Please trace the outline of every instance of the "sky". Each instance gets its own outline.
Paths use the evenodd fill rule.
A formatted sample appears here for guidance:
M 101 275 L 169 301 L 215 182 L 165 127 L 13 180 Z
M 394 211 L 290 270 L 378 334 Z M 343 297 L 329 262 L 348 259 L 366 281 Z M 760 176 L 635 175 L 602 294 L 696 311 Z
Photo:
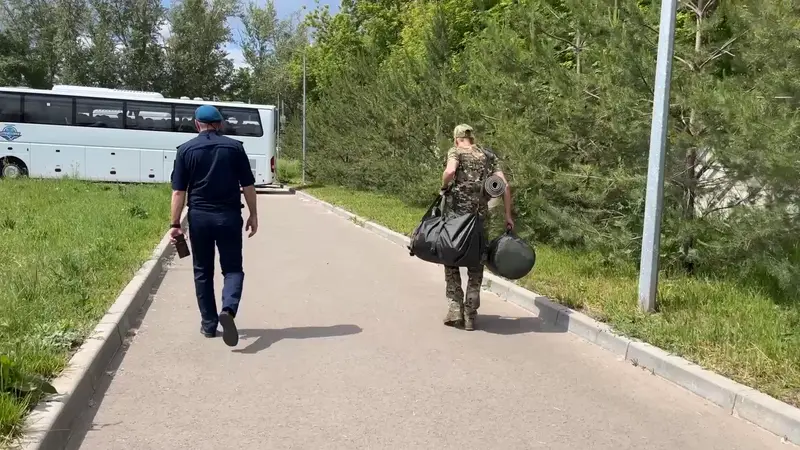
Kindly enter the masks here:
M 314 0 L 273 0 L 277 10 L 279 18 L 283 19 L 300 10 L 305 6 L 309 10 L 314 8 L 317 2 Z M 226 48 L 229 54 L 229 58 L 232 59 L 236 67 L 241 67 L 245 65 L 244 58 L 241 50 L 235 43 L 229 43 Z M 231 28 L 234 40 L 237 40 L 239 35 L 243 28 L 241 21 L 237 18 L 235 19 L 229 19 L 228 23 Z M 337 0 L 318 0 L 319 4 L 329 6 L 332 13 L 337 12 L 341 1 Z M 264 0 L 245 0 L 242 2 L 246 5 L 249 1 L 253 1 L 262 6 L 267 2 Z M 169 26 L 165 26 L 162 30 L 162 35 L 165 39 L 169 34 Z M 172 0 L 162 0 L 162 4 L 167 7 L 171 4 Z

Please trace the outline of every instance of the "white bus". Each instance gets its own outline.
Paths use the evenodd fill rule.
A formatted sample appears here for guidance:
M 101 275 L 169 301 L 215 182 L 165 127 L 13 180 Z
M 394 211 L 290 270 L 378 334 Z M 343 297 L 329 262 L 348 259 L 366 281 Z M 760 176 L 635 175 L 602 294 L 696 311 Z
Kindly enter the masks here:
M 22 176 L 45 178 L 71 177 L 79 179 L 102 181 L 169 183 L 178 146 L 197 133 L 193 120 L 195 109 L 202 104 L 211 104 L 217 107 L 225 119 L 224 134 L 243 143 L 258 187 L 275 183 L 276 143 L 278 120 L 275 106 L 227 102 L 164 98 L 161 94 L 131 91 L 71 86 L 57 86 L 50 90 L 0 87 L 0 177 L 12 178 Z

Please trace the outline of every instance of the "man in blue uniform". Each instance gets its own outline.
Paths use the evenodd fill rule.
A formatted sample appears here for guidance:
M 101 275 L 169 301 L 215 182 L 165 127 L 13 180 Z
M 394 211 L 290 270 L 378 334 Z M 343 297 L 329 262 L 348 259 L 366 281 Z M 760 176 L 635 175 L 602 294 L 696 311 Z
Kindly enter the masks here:
M 257 232 L 258 222 L 254 176 L 242 143 L 222 135 L 223 118 L 218 109 L 210 105 L 202 105 L 195 112 L 195 123 L 200 135 L 178 147 L 172 175 L 171 235 L 172 239 L 183 233 L 180 223 L 180 216 L 188 193 L 188 212 L 189 234 L 193 257 L 196 295 L 201 317 L 201 333 L 207 337 L 216 337 L 218 324 L 223 327 L 223 341 L 229 346 L 236 346 L 239 338 L 234 319 L 237 313 L 243 289 L 242 236 L 243 221 L 241 212 L 240 185 L 250 213 L 246 226 L 250 238 Z M 222 311 L 218 313 L 213 282 L 214 276 L 215 244 L 219 254 L 220 264 L 224 280 L 222 292 Z

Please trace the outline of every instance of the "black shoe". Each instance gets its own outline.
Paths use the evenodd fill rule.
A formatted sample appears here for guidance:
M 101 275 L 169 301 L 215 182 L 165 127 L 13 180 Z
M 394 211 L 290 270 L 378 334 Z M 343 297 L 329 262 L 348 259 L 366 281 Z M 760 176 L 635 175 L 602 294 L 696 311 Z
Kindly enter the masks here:
M 239 336 L 234 317 L 230 311 L 224 310 L 219 314 L 219 322 L 223 329 L 223 340 L 225 344 L 231 347 L 238 345 Z
M 217 335 L 217 330 L 215 329 L 211 331 L 206 330 L 205 328 L 201 326 L 200 330 L 202 335 L 207 338 L 215 338 Z

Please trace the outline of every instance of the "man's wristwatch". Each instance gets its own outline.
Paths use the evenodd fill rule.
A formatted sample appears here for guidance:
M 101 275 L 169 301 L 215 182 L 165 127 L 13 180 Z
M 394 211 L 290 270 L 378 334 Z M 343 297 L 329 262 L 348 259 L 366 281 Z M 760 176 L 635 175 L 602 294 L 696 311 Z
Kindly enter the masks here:
M 179 223 L 174 223 L 169 227 L 174 228 L 182 228 L 181 224 Z

